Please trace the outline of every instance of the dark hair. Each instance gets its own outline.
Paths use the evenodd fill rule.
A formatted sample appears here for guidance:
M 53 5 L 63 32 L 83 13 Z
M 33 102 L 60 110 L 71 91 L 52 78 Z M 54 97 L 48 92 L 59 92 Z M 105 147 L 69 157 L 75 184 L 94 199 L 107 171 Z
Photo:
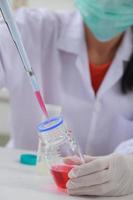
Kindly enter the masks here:
M 125 69 L 123 76 L 121 80 L 121 85 L 122 93 L 125 94 L 130 93 L 128 92 L 133 92 L 133 52 L 128 63 L 126 64 Z
M 130 58 L 130 59 L 125 66 L 124 74 L 123 75 L 121 81 L 121 89 L 123 94 L 126 94 L 130 92 L 133 92 L 133 51 L 132 54 Z M 132 34 L 133 32 L 133 26 L 131 27 L 132 29 Z

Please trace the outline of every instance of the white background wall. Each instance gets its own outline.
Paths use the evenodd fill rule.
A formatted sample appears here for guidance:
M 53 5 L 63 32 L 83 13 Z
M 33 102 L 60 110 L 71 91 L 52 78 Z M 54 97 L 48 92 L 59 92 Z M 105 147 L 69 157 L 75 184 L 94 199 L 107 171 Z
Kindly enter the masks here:
M 23 1 L 27 1 L 27 6 L 30 7 L 45 7 L 51 9 L 58 9 L 69 10 L 73 9 L 73 0 L 25 0 Z M 8 99 L 8 93 L 5 91 L 0 91 L 0 133 L 8 134 L 9 132 L 9 116 L 8 118 L 9 112 L 9 104 L 6 99 Z M 16 0 L 17 2 L 19 1 L 20 3 L 24 0 Z

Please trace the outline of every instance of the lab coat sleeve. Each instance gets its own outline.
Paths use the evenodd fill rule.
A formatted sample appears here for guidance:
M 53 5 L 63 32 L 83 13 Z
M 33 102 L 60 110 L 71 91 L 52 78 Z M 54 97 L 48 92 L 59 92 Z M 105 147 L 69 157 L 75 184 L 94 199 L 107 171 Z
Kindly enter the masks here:
M 129 139 L 131 140 L 128 140 L 122 143 L 115 149 L 114 153 L 115 153 L 126 154 L 124 155 L 129 154 L 133 154 L 133 139 Z

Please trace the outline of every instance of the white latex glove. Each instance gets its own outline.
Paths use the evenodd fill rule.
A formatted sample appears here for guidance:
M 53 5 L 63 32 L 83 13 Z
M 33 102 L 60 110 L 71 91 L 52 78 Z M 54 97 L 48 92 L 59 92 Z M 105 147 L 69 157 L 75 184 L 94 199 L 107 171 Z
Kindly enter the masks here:
M 125 141 L 118 146 L 115 150 L 114 153 L 125 154 L 125 155 L 129 154 L 133 154 L 133 139 L 132 139 Z
M 101 157 L 88 157 L 88 159 L 86 159 L 87 163 L 79 165 L 75 167 L 70 171 L 69 175 L 70 179 L 67 184 L 68 193 L 71 195 L 86 195 L 107 196 L 120 196 L 128 194 L 133 193 L 133 157 L 132 155 L 128 155 L 110 154 L 112 155 Z M 75 164 L 79 164 L 80 163 L 75 163 Z M 69 158 L 69 162 L 70 164 L 70 160 Z M 74 164 L 74 160 L 73 163 Z

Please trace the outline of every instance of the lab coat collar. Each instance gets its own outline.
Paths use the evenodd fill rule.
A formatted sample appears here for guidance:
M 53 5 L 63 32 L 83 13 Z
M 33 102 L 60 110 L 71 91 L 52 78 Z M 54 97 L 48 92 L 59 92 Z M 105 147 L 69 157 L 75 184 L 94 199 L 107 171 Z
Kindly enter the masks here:
M 72 54 L 77 57 L 75 65 L 79 71 L 79 72 L 84 83 L 84 87 L 86 90 L 89 98 L 94 99 L 95 95 L 93 89 L 91 85 L 91 79 L 90 75 L 88 71 L 88 66 L 89 64 L 88 59 L 87 48 L 85 40 L 85 38 L 84 23 L 80 13 L 78 11 L 74 11 L 70 19 L 65 25 L 65 22 L 62 29 L 60 32 L 57 45 L 58 50 L 68 53 Z
M 81 52 L 80 51 L 82 44 L 83 43 L 85 38 L 84 31 L 84 24 L 81 16 L 79 12 L 78 11 L 74 11 L 71 15 L 72 15 L 70 19 L 65 23 L 63 25 L 60 31 L 58 40 L 57 41 L 57 48 L 60 50 L 77 55 Z
M 97 94 L 97 97 L 99 97 L 101 96 L 109 89 L 121 79 L 124 72 L 124 68 L 126 63 L 130 60 L 130 57 L 132 53 L 133 49 L 133 34 L 131 28 L 129 28 L 126 32 L 121 45 L 120 46 L 114 59 L 111 66 L 110 67 L 105 78 L 102 83 Z

